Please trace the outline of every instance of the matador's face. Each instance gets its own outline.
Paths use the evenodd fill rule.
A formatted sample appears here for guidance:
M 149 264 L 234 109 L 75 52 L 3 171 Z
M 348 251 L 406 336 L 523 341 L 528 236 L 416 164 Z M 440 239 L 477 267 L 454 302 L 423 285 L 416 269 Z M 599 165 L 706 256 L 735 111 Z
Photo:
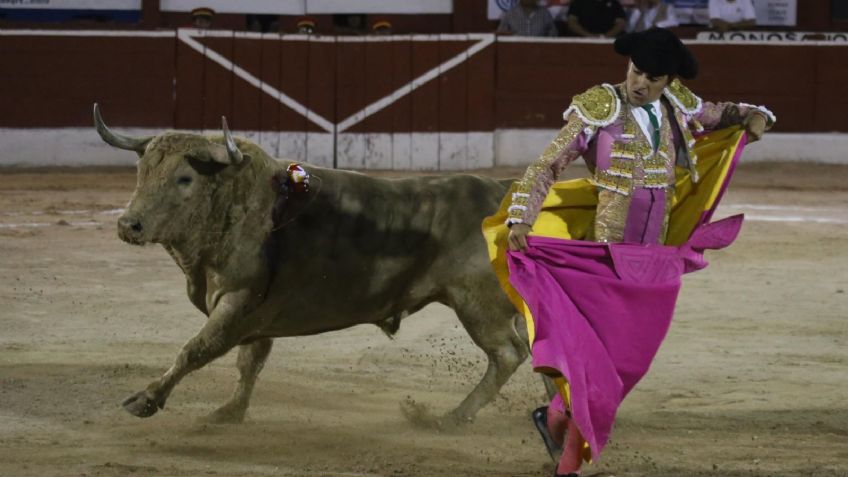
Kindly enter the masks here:
M 665 87 L 667 86 L 671 79 L 669 75 L 653 76 L 646 72 L 639 70 L 631 61 L 628 68 L 625 85 L 628 98 L 630 104 L 637 107 L 652 103 L 660 98 Z

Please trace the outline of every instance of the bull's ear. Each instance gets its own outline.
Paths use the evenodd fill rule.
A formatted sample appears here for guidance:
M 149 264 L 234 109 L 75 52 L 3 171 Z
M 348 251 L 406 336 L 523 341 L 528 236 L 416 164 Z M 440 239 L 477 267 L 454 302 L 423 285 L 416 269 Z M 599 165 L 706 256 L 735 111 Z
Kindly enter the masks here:
M 210 161 L 222 165 L 230 165 L 234 163 L 231 160 L 226 147 L 220 144 L 210 142 L 208 149 L 208 156 L 198 159 Z
M 245 159 L 249 159 L 249 155 L 243 154 L 238 147 L 228 128 L 226 118 L 222 116 L 222 127 L 224 139 L 224 145 L 210 142 L 208 149 L 208 157 L 202 158 L 199 157 L 194 159 L 211 161 L 223 165 L 240 165 Z
M 204 152 L 200 154 L 193 154 L 189 156 L 189 160 L 195 163 L 206 162 L 225 166 L 242 164 L 245 160 L 249 160 L 250 156 L 241 152 L 237 145 L 228 128 L 225 117 L 222 117 L 222 127 L 224 138 L 224 145 L 210 141 Z
M 189 165 L 200 174 L 204 176 L 211 176 L 216 175 L 228 168 L 229 164 L 220 162 L 213 157 L 215 148 L 220 150 L 218 155 L 224 155 L 220 153 L 224 150 L 224 147 L 219 144 L 211 144 L 208 151 L 204 151 L 203 153 L 191 154 L 187 154 L 186 157 Z

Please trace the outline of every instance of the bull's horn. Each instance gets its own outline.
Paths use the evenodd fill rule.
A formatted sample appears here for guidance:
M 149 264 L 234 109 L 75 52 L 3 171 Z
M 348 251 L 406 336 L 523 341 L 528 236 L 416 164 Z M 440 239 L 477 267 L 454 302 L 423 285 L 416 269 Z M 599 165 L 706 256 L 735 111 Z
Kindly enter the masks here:
M 108 144 L 114 147 L 122 149 L 135 151 L 140 155 L 144 153 L 146 146 L 153 137 L 134 138 L 117 134 L 111 131 L 105 124 L 101 116 L 98 103 L 94 103 L 94 107 L 93 111 L 95 128 L 102 139 Z
M 222 126 L 226 148 L 231 164 L 240 164 L 243 159 L 243 155 L 236 144 L 228 128 L 226 118 L 222 115 Z

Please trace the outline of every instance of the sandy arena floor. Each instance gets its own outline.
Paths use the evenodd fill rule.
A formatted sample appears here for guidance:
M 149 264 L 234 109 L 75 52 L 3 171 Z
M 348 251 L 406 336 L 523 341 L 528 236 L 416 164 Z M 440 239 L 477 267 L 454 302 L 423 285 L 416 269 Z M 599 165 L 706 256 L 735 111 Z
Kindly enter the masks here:
M 134 171 L 0 171 L 0 476 L 549 476 L 553 468 L 529 419 L 529 410 L 544 402 L 541 384 L 526 362 L 475 423 L 457 430 L 438 432 L 415 427 L 403 417 L 398 404 L 409 396 L 440 413 L 455 407 L 482 374 L 484 358 L 447 308 L 433 305 L 405 321 L 396 340 L 389 340 L 373 325 L 307 338 L 279 339 L 258 384 L 247 421 L 241 425 L 204 425 L 199 419 L 227 398 L 237 377 L 232 354 L 186 378 L 169 399 L 167 409 L 144 421 L 125 413 L 118 404 L 167 369 L 179 347 L 201 326 L 203 316 L 188 303 L 181 272 L 160 246 L 133 247 L 118 240 L 114 224 L 134 185 Z M 751 217 L 733 248 L 709 255 L 711 267 L 686 278 L 673 326 L 650 372 L 622 406 L 612 440 L 601 461 L 586 469 L 585 475 L 690 477 L 695 476 L 848 476 L 848 204 L 848 167 L 755 165 L 741 168 L 719 214 L 744 212 Z M 504 177 L 517 171 L 488 171 Z

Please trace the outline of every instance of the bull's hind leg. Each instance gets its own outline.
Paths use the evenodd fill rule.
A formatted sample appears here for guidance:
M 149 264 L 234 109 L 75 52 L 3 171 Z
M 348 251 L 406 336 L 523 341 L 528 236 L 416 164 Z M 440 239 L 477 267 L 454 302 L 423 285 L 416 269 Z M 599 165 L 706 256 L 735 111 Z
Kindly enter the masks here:
M 472 420 L 480 409 L 492 401 L 503 386 L 529 354 L 527 345 L 516 325 L 523 325 L 505 296 L 499 295 L 489 300 L 472 299 L 461 302 L 455 309 L 457 315 L 474 342 L 486 353 L 488 360 L 488 367 L 482 379 L 456 409 L 447 416 L 457 422 L 467 422 Z
M 238 423 L 243 421 L 255 383 L 271 350 L 273 342 L 272 338 L 263 338 L 240 346 L 237 361 L 237 365 L 240 375 L 238 383 L 230 399 L 206 418 L 209 422 L 222 423 Z

